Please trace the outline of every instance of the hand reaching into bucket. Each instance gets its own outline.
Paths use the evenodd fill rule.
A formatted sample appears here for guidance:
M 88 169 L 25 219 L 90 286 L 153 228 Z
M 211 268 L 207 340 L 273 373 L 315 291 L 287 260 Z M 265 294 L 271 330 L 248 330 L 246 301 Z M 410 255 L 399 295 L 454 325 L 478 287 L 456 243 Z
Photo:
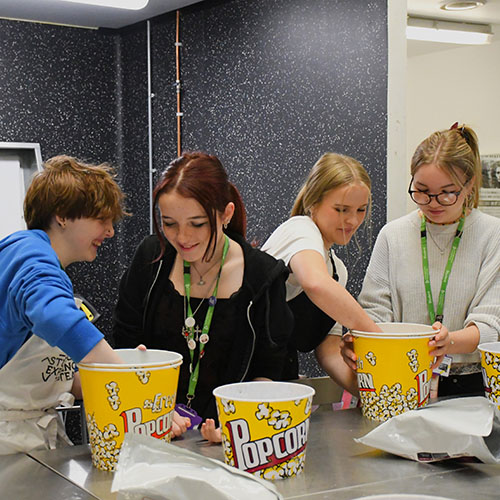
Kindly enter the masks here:
M 215 425 L 215 421 L 212 419 L 208 419 L 201 425 L 201 431 L 202 437 L 210 442 L 215 443 L 220 443 L 222 440 L 222 436 L 220 427 L 216 428 Z

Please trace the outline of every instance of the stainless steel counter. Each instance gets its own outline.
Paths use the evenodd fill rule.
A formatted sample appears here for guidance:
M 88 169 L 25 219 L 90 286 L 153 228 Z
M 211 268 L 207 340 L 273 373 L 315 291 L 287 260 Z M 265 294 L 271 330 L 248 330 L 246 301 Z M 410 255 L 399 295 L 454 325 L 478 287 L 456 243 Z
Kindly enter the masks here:
M 500 467 L 482 464 L 472 461 L 453 460 L 432 464 L 421 464 L 372 449 L 354 442 L 353 438 L 362 436 L 375 425 L 362 417 L 359 410 L 326 411 L 322 409 L 312 414 L 308 441 L 305 470 L 298 477 L 274 482 L 278 489 L 287 499 L 324 499 L 349 500 L 370 494 L 393 493 L 416 493 L 441 496 L 457 500 L 469 500 L 476 497 L 483 500 L 500 498 Z M 30 456 L 58 474 L 89 495 L 102 500 L 115 499 L 115 495 L 110 493 L 112 473 L 98 471 L 91 465 L 90 452 L 87 446 L 76 446 L 57 450 L 32 452 Z M 223 460 L 223 454 L 221 445 L 211 445 L 202 440 L 197 431 L 190 431 L 183 438 L 176 440 L 175 444 L 212 458 Z M 79 497 L 60 495 L 59 498 L 93 498 L 83 496 Z M 19 494 L 10 498 L 23 498 Z
M 56 474 L 48 468 L 22 453 L 17 455 L 12 455 L 0 456 L 0 498 L 7 500 L 22 500 L 26 499 L 35 500 L 59 499 L 86 500 L 95 499 L 95 497 L 72 483 L 66 479 Z

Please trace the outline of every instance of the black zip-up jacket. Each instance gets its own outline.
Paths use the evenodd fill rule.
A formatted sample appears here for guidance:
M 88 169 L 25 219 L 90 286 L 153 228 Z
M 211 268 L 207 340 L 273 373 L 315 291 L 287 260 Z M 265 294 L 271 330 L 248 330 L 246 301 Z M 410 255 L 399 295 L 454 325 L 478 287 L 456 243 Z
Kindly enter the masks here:
M 252 247 L 240 236 L 234 233 L 228 233 L 229 237 L 235 241 L 242 247 L 245 265 L 242 288 L 249 300 L 246 309 L 246 318 L 239 319 L 238 344 L 237 355 L 227 360 L 230 382 L 248 381 L 258 377 L 265 377 L 275 380 L 282 379 L 286 355 L 286 347 L 293 329 L 293 316 L 287 305 L 285 283 L 289 273 L 284 263 L 261 251 Z M 154 262 L 160 252 L 160 245 L 156 236 L 147 236 L 138 247 L 131 263 L 121 280 L 119 290 L 119 298 L 114 312 L 113 333 L 115 347 L 124 348 L 134 348 L 139 344 L 144 344 L 149 348 L 156 348 L 149 335 L 153 330 L 154 316 L 163 291 L 166 287 L 176 255 L 175 249 L 169 243 L 161 260 Z M 189 370 L 189 360 L 185 359 L 180 370 Z

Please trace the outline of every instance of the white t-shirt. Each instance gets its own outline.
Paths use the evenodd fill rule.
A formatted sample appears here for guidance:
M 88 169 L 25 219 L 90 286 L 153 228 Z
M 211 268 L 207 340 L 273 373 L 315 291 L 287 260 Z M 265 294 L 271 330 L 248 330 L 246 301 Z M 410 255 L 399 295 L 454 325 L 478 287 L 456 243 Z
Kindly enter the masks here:
M 262 250 L 279 259 L 283 260 L 287 266 L 294 255 L 304 250 L 313 250 L 318 252 L 323 258 L 327 266 L 329 274 L 333 276 L 333 269 L 329 255 L 329 251 L 334 262 L 338 277 L 338 281 L 342 286 L 346 286 L 348 276 L 346 267 L 343 263 L 335 254 L 332 249 L 326 249 L 320 230 L 309 216 L 294 216 L 279 226 L 262 246 Z M 286 283 L 287 301 L 290 301 L 303 291 L 294 274 L 291 273 Z M 336 324 L 329 333 L 338 335 L 342 335 L 342 325 Z

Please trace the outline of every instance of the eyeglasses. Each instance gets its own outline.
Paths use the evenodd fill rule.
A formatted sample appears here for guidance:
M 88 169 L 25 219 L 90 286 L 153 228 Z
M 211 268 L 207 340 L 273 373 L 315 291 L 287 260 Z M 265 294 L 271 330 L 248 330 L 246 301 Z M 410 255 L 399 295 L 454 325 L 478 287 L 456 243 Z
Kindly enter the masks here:
M 411 190 L 411 186 L 413 182 L 412 178 L 408 191 L 410 196 L 415 203 L 419 205 L 427 205 L 431 203 L 432 198 L 435 198 L 438 203 L 443 206 L 449 206 L 453 205 L 457 202 L 458 198 L 463 190 L 463 187 L 461 190 L 452 192 L 443 192 L 436 194 L 429 194 L 425 192 L 417 190 Z

